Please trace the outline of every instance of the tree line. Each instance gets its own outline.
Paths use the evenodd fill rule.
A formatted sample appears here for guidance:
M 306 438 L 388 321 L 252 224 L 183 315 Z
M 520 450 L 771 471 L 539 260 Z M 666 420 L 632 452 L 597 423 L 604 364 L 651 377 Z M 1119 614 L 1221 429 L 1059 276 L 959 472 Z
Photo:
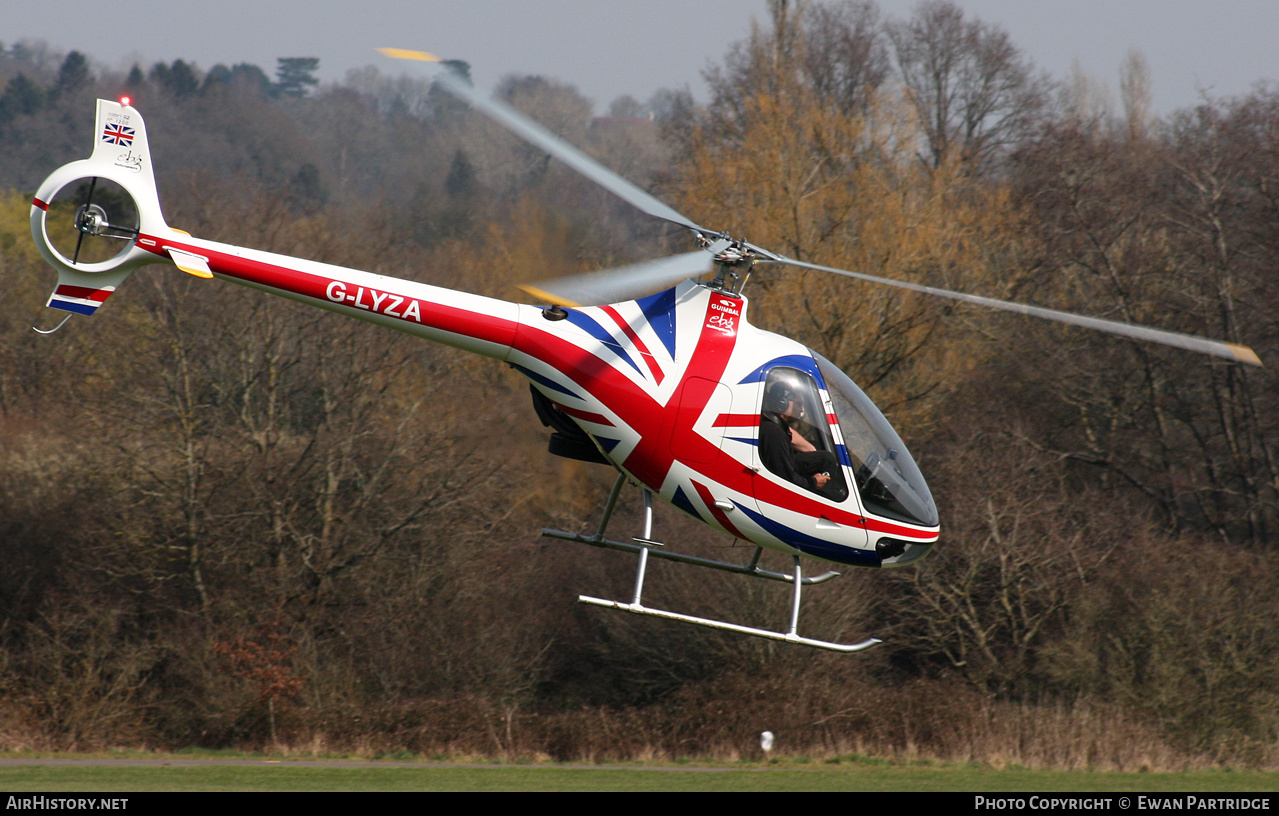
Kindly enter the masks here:
M 309 746 L 573 759 L 692 754 L 750 756 L 759 730 L 774 730 L 783 750 L 1124 768 L 1276 762 L 1276 392 L 1269 373 L 806 272 L 757 270 L 750 288 L 756 322 L 809 344 L 849 373 L 881 405 L 918 457 L 942 511 L 942 543 L 916 568 L 846 576 L 806 595 L 805 625 L 828 640 L 881 636 L 886 644 L 853 659 L 578 608 L 574 595 L 627 591 L 633 563 L 538 540 L 539 527 L 592 528 L 612 477 L 606 468 L 551 458 L 521 377 L 480 360 L 228 286 L 143 269 L 96 315 L 47 338 L 29 331 L 54 280 L 32 248 L 26 224 L 30 192 L 51 169 L 87 153 L 95 98 L 130 91 L 147 118 L 167 220 L 204 237 L 507 297 L 514 282 L 610 266 L 685 248 L 678 239 L 423 83 L 364 68 L 338 84 L 287 94 L 254 66 L 199 68 L 180 61 L 118 76 L 22 43 L 0 53 L 0 128 L 11 148 L 0 160 L 0 270 L 6 283 L 0 325 L 0 739 L 7 748 L 90 748 L 110 745 Z M 508 77 L 497 93 L 693 217 L 806 261 L 1242 342 L 1275 359 L 1279 96 L 1263 90 L 1154 118 L 1144 62 L 1134 54 L 1122 72 L 1118 106 L 1084 79 L 1042 75 L 1001 30 L 945 2 L 925 2 L 906 20 L 885 19 L 873 2 L 774 2 L 769 17 L 708 72 L 709 100 L 671 89 L 644 103 L 618 99 L 605 119 L 572 87 L 546 77 Z M 774 627 L 786 590 L 661 566 L 648 579 L 654 603 Z M 735 542 L 659 511 L 659 534 L 683 549 L 732 559 Z M 638 501 L 626 498 L 612 534 L 637 530 Z

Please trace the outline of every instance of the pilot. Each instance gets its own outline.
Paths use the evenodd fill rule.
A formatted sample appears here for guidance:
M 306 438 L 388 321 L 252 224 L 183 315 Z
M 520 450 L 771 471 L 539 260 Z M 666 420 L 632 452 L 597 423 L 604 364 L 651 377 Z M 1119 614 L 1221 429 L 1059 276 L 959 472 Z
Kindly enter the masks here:
M 822 494 L 840 465 L 833 453 L 818 449 L 796 429 L 803 417 L 803 387 L 797 377 L 775 372 L 766 391 L 760 427 L 759 442 L 761 462 L 772 472 L 799 486 Z

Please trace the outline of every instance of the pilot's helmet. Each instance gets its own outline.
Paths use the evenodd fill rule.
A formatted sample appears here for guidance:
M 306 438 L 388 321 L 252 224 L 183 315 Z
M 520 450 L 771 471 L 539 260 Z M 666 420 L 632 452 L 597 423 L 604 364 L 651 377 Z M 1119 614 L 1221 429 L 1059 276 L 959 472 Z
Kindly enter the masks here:
M 765 394 L 764 410 L 776 413 L 783 413 L 787 410 L 788 404 L 792 400 L 802 405 L 804 396 L 812 387 L 805 381 L 805 376 L 795 369 L 780 367 L 771 370 L 768 375 L 768 383 Z

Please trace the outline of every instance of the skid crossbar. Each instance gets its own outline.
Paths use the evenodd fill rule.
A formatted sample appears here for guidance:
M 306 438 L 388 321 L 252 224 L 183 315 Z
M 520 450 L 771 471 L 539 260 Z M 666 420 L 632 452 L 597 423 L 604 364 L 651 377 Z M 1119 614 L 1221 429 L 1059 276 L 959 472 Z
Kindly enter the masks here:
M 659 542 L 637 538 L 634 543 L 615 541 L 601 537 L 567 532 L 544 527 L 541 532 L 543 536 L 636 554 L 647 551 L 655 558 L 789 583 L 793 582 L 793 575 L 759 568 L 758 563 L 763 548 L 756 548 L 750 562 L 746 564 L 736 564 L 658 549 L 664 545 Z M 819 584 L 839 576 L 839 571 L 828 571 L 816 576 L 805 576 L 801 578 L 803 585 Z

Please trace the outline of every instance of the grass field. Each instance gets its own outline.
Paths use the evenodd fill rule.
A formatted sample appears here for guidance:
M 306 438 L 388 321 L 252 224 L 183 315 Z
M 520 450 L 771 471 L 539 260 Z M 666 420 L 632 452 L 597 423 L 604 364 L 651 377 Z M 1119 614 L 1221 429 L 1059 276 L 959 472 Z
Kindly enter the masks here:
M 52 759 L 0 758 L 0 791 L 47 794 L 67 792 L 230 791 L 814 791 L 1137 792 L 1163 793 L 1264 792 L 1279 790 L 1279 773 L 1246 771 L 1186 772 L 1181 774 L 1058 772 L 955 766 L 881 764 L 868 761 L 817 763 L 790 762 L 647 766 L 633 765 L 496 765 L 395 762 L 193 759 L 112 759 L 63 757 Z

